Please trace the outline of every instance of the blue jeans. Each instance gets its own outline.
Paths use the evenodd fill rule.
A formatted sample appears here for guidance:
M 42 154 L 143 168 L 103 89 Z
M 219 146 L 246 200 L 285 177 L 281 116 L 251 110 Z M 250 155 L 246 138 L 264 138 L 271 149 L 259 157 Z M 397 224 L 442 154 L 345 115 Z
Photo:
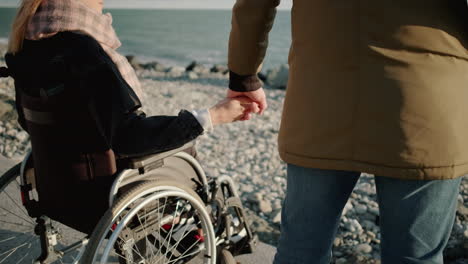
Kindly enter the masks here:
M 412 181 L 381 177 L 375 177 L 376 187 L 380 213 L 381 247 L 381 258 L 383 264 L 443 264 L 442 252 L 449 238 L 454 221 L 457 205 L 457 199 L 461 178 L 451 180 L 417 181 Z M 359 172 L 325 170 L 306 168 L 288 164 L 287 192 L 282 211 L 281 235 L 274 264 L 323 264 L 330 263 L 332 245 L 338 228 L 342 211 L 354 187 L 360 176 Z

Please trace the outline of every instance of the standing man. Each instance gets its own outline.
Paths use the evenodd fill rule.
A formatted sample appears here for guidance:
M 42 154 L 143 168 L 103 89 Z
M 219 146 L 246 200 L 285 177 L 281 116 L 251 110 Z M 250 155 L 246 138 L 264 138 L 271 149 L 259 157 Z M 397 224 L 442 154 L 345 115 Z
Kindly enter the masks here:
M 292 17 L 292 45 L 289 58 L 290 72 L 279 138 L 279 153 L 288 164 L 287 192 L 282 213 L 281 235 L 274 263 L 329 264 L 332 244 L 337 230 L 342 210 L 362 171 L 375 175 L 380 215 L 382 264 L 416 264 L 443 263 L 442 253 L 450 234 L 454 221 L 460 177 L 468 172 L 468 38 L 463 23 L 446 0 L 361 0 L 357 1 L 335 0 L 293 0 Z M 232 27 L 229 45 L 229 67 L 231 71 L 229 97 L 245 95 L 257 102 L 263 111 L 266 107 L 265 95 L 257 76 L 268 45 L 268 33 L 272 26 L 279 0 L 237 0 L 233 10 Z

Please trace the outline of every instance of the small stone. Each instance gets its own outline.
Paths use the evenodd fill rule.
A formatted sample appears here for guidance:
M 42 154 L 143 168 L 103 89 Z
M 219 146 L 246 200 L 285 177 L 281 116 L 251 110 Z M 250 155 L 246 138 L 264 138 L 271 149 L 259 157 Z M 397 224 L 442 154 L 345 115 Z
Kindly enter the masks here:
M 337 260 L 336 258 L 335 264 L 346 264 L 347 262 L 346 258 L 338 258 Z
M 345 229 L 349 230 L 351 232 L 355 232 L 356 230 L 356 228 L 350 223 L 352 222 L 348 222 L 344 224 Z
M 271 203 L 269 201 L 263 200 L 259 202 L 259 209 L 264 213 L 270 213 L 272 210 Z
M 191 71 L 189 72 L 188 73 L 188 78 L 191 80 L 195 80 L 199 78 L 197 73 Z
M 273 208 L 276 209 L 281 209 L 282 207 L 282 203 L 280 199 L 276 199 L 273 203 Z
M 346 215 L 348 211 L 349 211 L 353 210 L 353 206 L 350 201 L 348 201 L 345 206 L 343 210 L 342 215 Z
M 255 199 L 259 202 L 263 200 L 264 199 L 263 194 L 264 193 L 258 192 L 254 194 Z
M 374 230 L 376 227 L 377 229 L 377 227 L 374 222 L 367 220 L 363 220 L 362 223 L 362 227 L 368 230 Z
M 18 132 L 14 129 L 10 129 L 8 130 L 7 130 L 6 134 L 11 137 L 15 137 Z
M 374 233 L 371 231 L 367 231 L 366 233 L 369 238 L 371 239 L 375 239 L 376 237 L 375 233 Z
M 22 131 L 20 132 L 16 135 L 16 137 L 19 141 L 23 142 L 27 140 L 29 136 L 27 133 L 28 132 Z
M 281 224 L 281 210 L 279 210 L 279 213 L 278 211 L 273 219 L 273 223 L 279 224 L 280 222 Z
M 458 210 L 457 208 L 458 213 L 464 216 L 468 217 L 468 207 L 464 205 L 465 204 L 459 202 L 458 205 Z
M 355 232 L 360 233 L 362 233 L 363 230 L 362 227 L 356 219 L 351 219 L 346 223 L 345 224 L 345 228 L 348 230 L 353 233 Z
M 364 254 L 368 254 L 372 252 L 372 247 L 368 244 L 360 244 L 355 247 L 355 251 L 358 253 Z
M 241 185 L 241 191 L 244 193 L 249 193 L 253 192 L 254 188 L 249 184 L 245 184 L 247 185 Z
M 342 239 L 338 237 L 336 239 L 335 237 L 333 244 L 335 247 L 339 247 L 341 244 L 342 243 Z
M 355 208 L 354 206 L 356 212 L 359 214 L 363 214 L 367 212 L 367 208 L 368 209 L 366 205 L 361 204 L 357 204 L 356 206 L 355 204 Z
M 370 213 L 376 216 L 379 215 L 379 209 L 375 207 L 369 207 L 368 210 Z

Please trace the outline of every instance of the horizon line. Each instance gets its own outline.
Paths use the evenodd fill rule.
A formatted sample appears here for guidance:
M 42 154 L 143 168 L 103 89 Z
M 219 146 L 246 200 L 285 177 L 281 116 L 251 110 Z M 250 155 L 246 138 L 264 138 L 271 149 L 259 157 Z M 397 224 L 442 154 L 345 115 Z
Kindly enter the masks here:
M 105 7 L 104 10 L 114 9 L 121 10 L 208 10 L 231 11 L 232 9 L 233 8 L 213 7 L 215 8 L 205 7 L 204 8 L 198 7 L 121 7 L 117 6 L 115 7 Z M 10 8 L 17 9 L 18 7 L 19 6 L 11 5 L 4 5 L 0 4 L 0 8 Z M 279 8 L 276 10 L 281 11 L 289 11 L 292 9 L 288 8 Z

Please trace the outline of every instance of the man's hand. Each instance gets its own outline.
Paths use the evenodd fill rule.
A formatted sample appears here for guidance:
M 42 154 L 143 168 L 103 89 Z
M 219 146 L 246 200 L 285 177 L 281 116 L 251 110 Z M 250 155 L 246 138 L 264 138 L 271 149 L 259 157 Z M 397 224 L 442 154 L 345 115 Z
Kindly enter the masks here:
M 262 87 L 259 89 L 254 91 L 248 92 L 239 92 L 228 89 L 227 96 L 227 98 L 232 98 L 244 96 L 247 97 L 254 102 L 257 103 L 260 111 L 257 113 L 261 115 L 267 109 L 267 105 L 266 96 L 264 91 Z M 242 119 L 243 120 L 249 120 L 251 117 L 251 113 L 246 113 Z

